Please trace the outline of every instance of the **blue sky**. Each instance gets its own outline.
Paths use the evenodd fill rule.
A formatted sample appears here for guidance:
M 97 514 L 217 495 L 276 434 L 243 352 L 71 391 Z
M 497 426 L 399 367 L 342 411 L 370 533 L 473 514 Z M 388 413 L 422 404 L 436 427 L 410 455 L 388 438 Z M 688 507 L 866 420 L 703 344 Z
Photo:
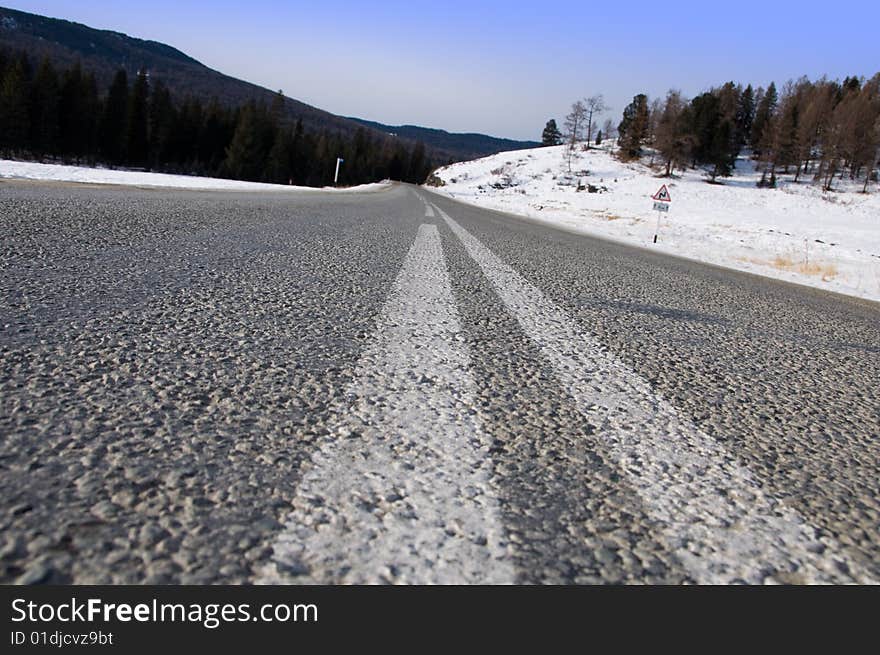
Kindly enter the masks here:
M 560 122 L 574 99 L 603 92 L 614 122 L 635 93 L 645 92 L 654 98 L 674 86 L 689 96 L 730 79 L 764 85 L 802 76 L 839 78 L 852 73 L 869 77 L 880 70 L 880 0 L 837 3 L 737 0 L 729 2 L 590 2 L 442 1 L 376 2 L 326 1 L 322 2 L 157 0 L 137 3 L 99 0 L 4 0 L 3 5 L 171 44 L 214 69 L 245 79 L 338 114 L 352 115 L 391 124 L 410 123 L 456 131 L 473 131 L 514 138 L 537 138 L 550 116 Z

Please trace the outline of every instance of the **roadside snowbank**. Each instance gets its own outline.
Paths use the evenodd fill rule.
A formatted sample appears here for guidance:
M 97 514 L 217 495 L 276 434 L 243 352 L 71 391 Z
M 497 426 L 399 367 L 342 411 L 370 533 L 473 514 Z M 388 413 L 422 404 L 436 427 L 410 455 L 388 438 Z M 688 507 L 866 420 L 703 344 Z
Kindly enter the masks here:
M 319 189 L 311 187 L 270 184 L 202 177 L 88 167 L 7 160 L 0 160 L 0 178 L 9 178 L 99 184 L 106 184 L 143 187 L 154 187 L 202 190 L 281 192 L 331 191 L 336 193 L 343 192 L 372 192 L 386 189 L 392 184 L 388 181 L 345 188 L 326 187 Z
M 810 183 L 794 184 L 781 179 L 777 189 L 760 189 L 755 185 L 760 176 L 749 159 L 739 159 L 734 176 L 719 185 L 708 184 L 700 171 L 691 171 L 671 179 L 659 177 L 643 163 L 622 164 L 605 149 L 575 152 L 569 177 L 564 146 L 501 153 L 477 160 L 450 165 L 435 172 L 445 185 L 429 189 L 475 205 L 522 215 L 563 227 L 706 262 L 874 300 L 880 301 L 880 191 L 874 183 L 868 195 L 855 192 L 862 187 L 839 182 L 839 192 L 824 193 Z M 651 197 L 665 182 L 672 197 L 670 212 L 662 215 L 658 244 L 653 243 L 657 217 Z M 595 186 L 599 192 L 577 191 L 578 184 Z

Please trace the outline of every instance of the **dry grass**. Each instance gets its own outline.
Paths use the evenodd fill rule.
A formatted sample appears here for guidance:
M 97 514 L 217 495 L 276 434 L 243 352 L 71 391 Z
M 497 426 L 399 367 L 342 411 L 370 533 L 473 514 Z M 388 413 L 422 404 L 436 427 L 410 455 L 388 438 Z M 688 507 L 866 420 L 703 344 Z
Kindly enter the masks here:
M 829 281 L 834 279 L 838 274 L 838 270 L 834 264 L 812 261 L 794 260 L 791 256 L 777 255 L 772 261 L 768 261 L 754 258 L 737 258 L 741 261 L 761 265 L 769 265 L 780 270 L 789 271 L 811 276 L 821 276 L 822 281 Z
M 772 262 L 773 267 L 781 270 L 792 271 L 811 276 L 821 276 L 822 281 L 829 281 L 838 275 L 838 270 L 834 264 L 823 263 L 814 261 L 795 261 L 791 258 L 787 256 L 777 255 Z

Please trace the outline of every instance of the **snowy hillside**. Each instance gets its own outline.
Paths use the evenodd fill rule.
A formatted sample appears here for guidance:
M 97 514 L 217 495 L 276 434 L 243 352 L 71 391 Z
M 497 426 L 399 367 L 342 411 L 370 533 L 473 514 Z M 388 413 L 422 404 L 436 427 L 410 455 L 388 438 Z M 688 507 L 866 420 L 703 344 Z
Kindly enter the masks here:
M 809 183 L 793 184 L 781 179 L 777 189 L 760 189 L 755 185 L 759 177 L 749 159 L 738 159 L 735 174 L 720 185 L 710 185 L 698 170 L 670 179 L 657 176 L 645 163 L 622 164 L 605 149 L 576 150 L 569 175 L 564 146 L 502 153 L 474 161 L 450 165 L 435 172 L 444 185 L 430 189 L 475 205 L 531 217 L 587 234 L 592 234 L 689 258 L 880 301 L 880 191 L 875 183 L 867 196 L 841 182 L 839 192 L 825 193 Z M 665 182 L 671 195 L 670 212 L 662 215 L 658 244 L 652 243 L 658 218 L 651 197 Z
M 0 179 L 4 178 L 120 185 L 142 187 L 156 187 L 201 190 L 285 192 L 323 191 L 318 188 L 259 183 L 226 179 L 112 169 L 6 160 L 0 160 Z M 382 190 L 390 186 L 390 181 L 345 188 L 328 187 L 322 190 L 337 192 L 361 192 Z

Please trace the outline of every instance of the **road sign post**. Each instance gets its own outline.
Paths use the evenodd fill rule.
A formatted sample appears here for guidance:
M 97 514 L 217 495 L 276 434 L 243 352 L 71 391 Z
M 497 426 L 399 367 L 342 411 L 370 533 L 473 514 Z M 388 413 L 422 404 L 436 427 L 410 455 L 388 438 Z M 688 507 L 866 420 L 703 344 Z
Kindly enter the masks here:
M 334 185 L 336 185 L 338 181 L 338 176 L 339 174 L 340 164 L 345 160 L 341 158 L 337 158 L 335 173 L 334 180 Z
M 655 201 L 653 207 L 656 212 L 657 210 L 657 223 L 653 240 L 653 243 L 657 243 L 659 232 L 662 214 L 669 211 L 669 203 L 671 203 L 671 196 L 665 184 L 651 197 Z

